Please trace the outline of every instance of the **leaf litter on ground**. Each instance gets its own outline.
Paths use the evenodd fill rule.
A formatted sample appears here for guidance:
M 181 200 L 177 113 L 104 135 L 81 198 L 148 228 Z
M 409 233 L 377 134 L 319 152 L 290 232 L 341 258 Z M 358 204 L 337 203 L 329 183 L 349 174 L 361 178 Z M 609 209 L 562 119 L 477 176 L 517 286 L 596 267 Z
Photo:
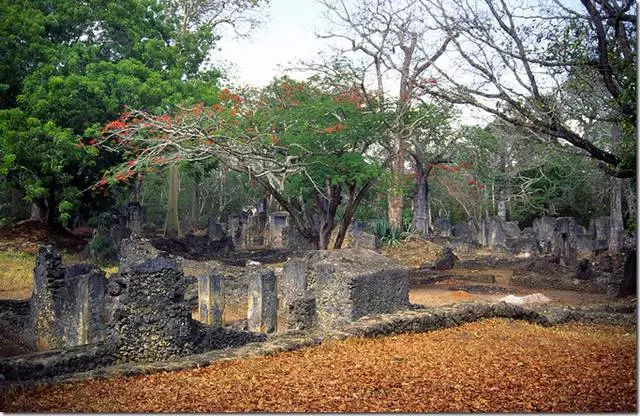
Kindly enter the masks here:
M 0 409 L 4 411 L 55 412 L 201 412 L 457 412 L 468 411 L 491 412 L 636 412 L 636 339 L 621 327 L 572 323 L 550 328 L 546 328 L 519 321 L 491 319 L 426 333 L 405 334 L 372 339 L 353 338 L 341 341 L 330 341 L 316 347 L 261 357 L 220 362 L 206 367 L 185 371 L 53 385 L 5 391 L 0 399 Z

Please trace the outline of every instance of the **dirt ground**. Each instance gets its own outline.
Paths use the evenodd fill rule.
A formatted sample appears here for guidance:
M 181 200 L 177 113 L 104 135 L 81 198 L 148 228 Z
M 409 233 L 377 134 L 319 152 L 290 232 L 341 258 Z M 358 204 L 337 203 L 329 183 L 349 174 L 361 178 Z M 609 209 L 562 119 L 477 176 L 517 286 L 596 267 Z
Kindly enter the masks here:
M 410 290 L 410 303 L 428 306 L 436 306 L 465 301 L 496 301 L 508 295 L 524 296 L 539 293 L 551 299 L 550 305 L 583 306 L 611 302 L 610 298 L 605 294 L 588 293 L 566 290 L 534 288 L 512 285 L 509 280 L 513 273 L 513 269 L 507 268 L 485 269 L 480 270 L 460 269 L 450 269 L 451 274 L 471 275 L 475 273 L 480 273 L 484 275 L 495 275 L 496 283 L 487 283 L 473 282 L 473 286 L 480 286 L 495 287 L 504 289 L 504 293 L 491 294 L 487 293 L 472 293 L 462 290 L 450 290 L 446 287 L 454 287 L 470 283 L 451 279 L 428 285 L 413 285 Z
M 11 250 L 36 254 L 41 245 L 44 243 L 52 244 L 57 250 L 64 251 L 68 253 L 81 253 L 90 239 L 90 235 L 87 235 L 87 230 L 78 230 L 75 234 L 64 228 L 60 227 L 51 228 L 40 222 L 30 220 L 24 220 L 13 225 L 0 228 L 0 250 Z

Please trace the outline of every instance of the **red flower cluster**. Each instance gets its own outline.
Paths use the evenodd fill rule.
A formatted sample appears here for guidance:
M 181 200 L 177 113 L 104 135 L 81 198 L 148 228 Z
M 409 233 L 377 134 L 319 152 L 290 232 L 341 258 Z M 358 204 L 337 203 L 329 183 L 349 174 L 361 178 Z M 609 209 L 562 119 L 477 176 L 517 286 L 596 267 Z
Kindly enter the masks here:
M 352 87 L 346 91 L 342 92 L 337 95 L 333 97 L 334 102 L 339 103 L 349 103 L 357 108 L 361 108 L 365 106 L 365 101 L 363 96 L 360 90 L 356 87 Z
M 337 133 L 344 129 L 345 128 L 344 124 L 340 123 L 336 123 L 338 124 L 332 125 L 330 126 L 325 129 L 324 130 L 325 133 Z
M 117 182 L 124 181 L 131 177 L 135 175 L 135 171 L 133 170 L 129 170 L 125 171 L 121 171 L 117 172 L 114 178 Z
M 111 122 L 107 124 L 104 128 L 105 131 L 118 130 L 124 130 L 126 127 L 126 123 L 119 119 Z
M 458 173 L 461 169 L 461 167 L 457 165 L 451 165 L 440 163 L 434 166 L 440 170 L 445 171 L 449 173 Z
M 221 101 L 229 101 L 235 104 L 239 104 L 242 101 L 240 96 L 236 94 L 232 93 L 231 93 L 229 89 L 225 88 L 219 92 L 218 97 Z

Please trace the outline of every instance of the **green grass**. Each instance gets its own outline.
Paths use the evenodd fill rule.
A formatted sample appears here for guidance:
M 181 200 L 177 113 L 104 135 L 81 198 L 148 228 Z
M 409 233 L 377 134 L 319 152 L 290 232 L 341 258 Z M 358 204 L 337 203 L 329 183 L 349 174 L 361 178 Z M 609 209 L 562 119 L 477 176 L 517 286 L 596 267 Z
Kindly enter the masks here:
M 29 291 L 33 289 L 33 270 L 35 266 L 35 255 L 22 252 L 8 251 L 0 252 L 0 292 Z M 87 262 L 82 256 L 75 254 L 62 253 L 62 260 L 65 265 Z M 119 266 L 115 265 L 109 265 L 105 266 L 100 266 L 107 276 L 117 272 Z

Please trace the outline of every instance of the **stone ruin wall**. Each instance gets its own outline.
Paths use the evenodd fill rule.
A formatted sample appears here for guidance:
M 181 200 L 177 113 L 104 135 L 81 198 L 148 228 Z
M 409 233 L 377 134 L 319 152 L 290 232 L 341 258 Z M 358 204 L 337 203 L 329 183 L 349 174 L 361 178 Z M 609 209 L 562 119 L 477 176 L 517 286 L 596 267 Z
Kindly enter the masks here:
M 288 329 L 307 329 L 317 326 L 324 329 L 335 329 L 364 316 L 394 312 L 408 307 L 409 278 L 408 269 L 397 262 L 368 249 L 345 249 L 338 251 L 313 251 L 306 253 L 303 257 L 291 259 L 285 264 L 283 272 L 284 304 Z
M 591 254 L 606 250 L 608 246 L 609 217 L 599 217 L 591 220 L 588 227 L 580 226 L 573 217 L 544 217 L 534 219 L 532 227 L 528 227 L 521 230 L 516 221 L 505 221 L 495 217 L 484 219 L 479 222 L 473 219 L 453 224 L 447 218 L 439 218 L 434 221 L 434 230 L 433 235 L 437 238 L 446 238 L 448 245 L 460 252 L 472 252 L 474 247 L 487 247 L 496 252 L 515 254 L 538 255 L 554 255 L 560 257 L 562 264 L 572 265 L 576 263 L 577 253 Z

